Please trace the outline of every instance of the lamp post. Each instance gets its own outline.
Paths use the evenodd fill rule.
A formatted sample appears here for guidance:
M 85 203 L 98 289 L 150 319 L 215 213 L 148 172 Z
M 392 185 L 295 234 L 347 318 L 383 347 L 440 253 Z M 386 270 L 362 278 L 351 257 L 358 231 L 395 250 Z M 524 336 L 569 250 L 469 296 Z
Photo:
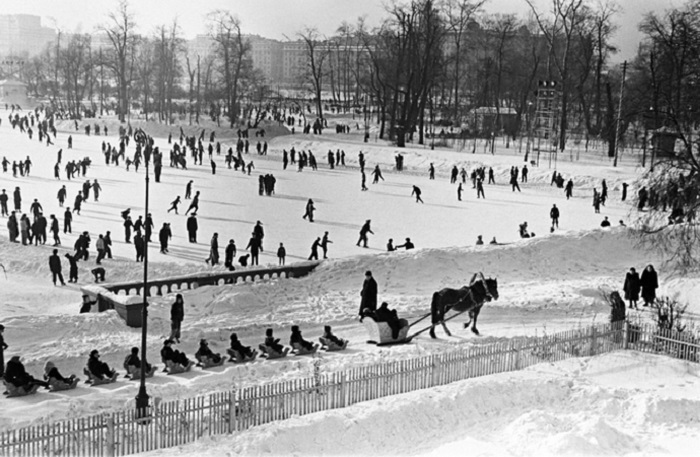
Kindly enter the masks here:
M 434 105 L 434 97 L 432 89 L 431 88 L 430 95 L 430 106 L 431 128 L 431 150 L 434 150 L 434 125 L 435 121 L 434 108 L 433 103 Z
M 144 250 L 143 293 L 142 315 L 141 352 L 140 383 L 138 393 L 136 397 L 137 418 L 142 419 L 149 416 L 149 397 L 146 390 L 146 380 L 147 364 L 146 360 L 147 350 L 147 328 L 148 304 L 147 300 L 148 294 L 148 239 L 144 236 Z M 146 159 L 145 162 L 145 212 L 148 216 L 149 206 L 149 170 L 150 154 L 144 154 Z M 139 135 L 139 141 L 143 141 L 144 149 L 148 140 L 143 137 L 146 135 Z

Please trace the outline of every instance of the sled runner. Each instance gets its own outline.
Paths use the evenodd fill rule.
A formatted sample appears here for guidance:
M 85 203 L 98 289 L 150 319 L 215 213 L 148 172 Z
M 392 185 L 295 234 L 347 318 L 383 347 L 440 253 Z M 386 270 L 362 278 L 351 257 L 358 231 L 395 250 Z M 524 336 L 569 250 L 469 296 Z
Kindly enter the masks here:
M 40 388 L 36 384 L 27 390 L 23 387 L 18 387 L 8 382 L 3 380 L 5 387 L 7 391 L 7 398 L 14 397 L 18 397 L 30 395 L 35 393 Z
M 239 352 L 229 348 L 227 352 L 230 357 L 230 362 L 237 363 L 244 363 L 249 362 L 255 360 L 258 354 L 257 350 L 252 350 L 252 356 L 242 356 Z
M 259 348 L 261 351 L 261 356 L 266 356 L 268 360 L 286 357 L 289 352 L 289 348 L 284 348 L 282 352 L 278 352 L 271 348 L 263 344 L 259 344 Z
M 98 378 L 91 373 L 86 366 L 83 371 L 83 372 L 88 378 L 85 383 L 91 384 L 95 386 L 112 383 L 116 381 L 118 374 L 116 371 L 113 371 L 112 377 L 103 379 Z
M 322 345 L 321 349 L 324 349 L 329 352 L 340 351 L 346 349 L 348 344 L 348 340 L 341 339 L 341 344 L 338 344 L 323 337 L 320 337 L 319 340 Z
M 316 353 L 319 347 L 319 344 L 314 344 L 311 348 L 307 349 L 303 347 L 300 343 L 293 343 L 292 346 L 292 353 L 294 353 L 297 355 L 305 355 L 312 354 Z

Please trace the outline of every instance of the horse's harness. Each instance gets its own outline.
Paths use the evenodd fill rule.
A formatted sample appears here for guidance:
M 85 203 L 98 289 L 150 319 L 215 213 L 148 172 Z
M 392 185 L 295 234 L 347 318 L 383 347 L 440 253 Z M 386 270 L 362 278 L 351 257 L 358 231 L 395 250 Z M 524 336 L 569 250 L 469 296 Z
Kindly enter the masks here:
M 475 304 L 477 300 L 473 297 L 473 293 L 471 289 L 471 284 L 468 288 L 467 294 L 464 298 L 460 300 L 448 308 L 445 309 L 445 312 L 454 307 L 463 303 L 470 297 Z M 483 283 L 485 294 L 485 300 L 483 301 L 488 301 L 493 300 L 493 296 L 490 290 L 486 281 L 483 277 L 477 282 Z M 483 305 L 483 302 L 480 304 Z

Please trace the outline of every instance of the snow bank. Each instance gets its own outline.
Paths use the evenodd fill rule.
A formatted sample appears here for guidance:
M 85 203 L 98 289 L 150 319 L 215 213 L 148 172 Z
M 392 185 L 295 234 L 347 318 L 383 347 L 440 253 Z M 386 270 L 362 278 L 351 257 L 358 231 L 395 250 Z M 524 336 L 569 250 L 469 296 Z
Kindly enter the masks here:
M 627 352 L 618 352 L 593 358 L 573 359 L 554 364 L 541 364 L 521 372 L 500 374 L 359 404 L 341 410 L 327 411 L 260 426 L 237 435 L 213 437 L 188 446 L 155 452 L 149 455 L 186 455 L 191 452 L 204 456 L 235 455 L 257 456 L 318 455 L 408 455 L 437 456 L 470 454 L 488 456 L 559 455 L 691 455 L 695 448 L 691 443 L 699 439 L 697 408 L 700 366 L 658 356 Z M 607 385 L 610 371 L 618 372 L 627 381 L 624 386 Z M 645 374 L 648 369 L 657 373 L 652 381 Z M 659 390 L 658 383 L 674 386 Z

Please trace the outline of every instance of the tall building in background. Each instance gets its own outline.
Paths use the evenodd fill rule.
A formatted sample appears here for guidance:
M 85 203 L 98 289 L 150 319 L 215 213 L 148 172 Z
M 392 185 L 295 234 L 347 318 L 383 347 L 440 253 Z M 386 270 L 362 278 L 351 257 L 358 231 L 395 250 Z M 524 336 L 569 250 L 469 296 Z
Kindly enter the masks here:
M 27 55 L 32 56 L 41 52 L 47 44 L 55 40 L 56 34 L 55 29 L 41 26 L 41 18 L 38 16 L 23 14 L 17 14 L 15 15 L 0 15 L 0 56 L 2 57 Z

